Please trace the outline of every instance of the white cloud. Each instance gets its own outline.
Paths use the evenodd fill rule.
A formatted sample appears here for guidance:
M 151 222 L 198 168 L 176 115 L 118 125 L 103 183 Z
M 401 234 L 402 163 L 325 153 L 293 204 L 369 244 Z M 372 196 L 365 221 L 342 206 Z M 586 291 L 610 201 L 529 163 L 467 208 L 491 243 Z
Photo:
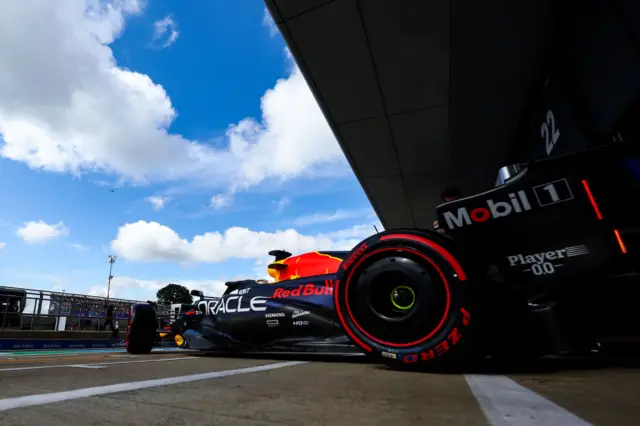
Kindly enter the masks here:
M 168 201 L 170 200 L 170 197 L 166 196 L 150 196 L 146 198 L 146 201 L 150 203 L 153 209 L 157 211 L 163 209 Z
M 232 196 L 228 194 L 219 194 L 212 196 L 210 199 L 210 207 L 217 210 L 221 209 L 230 205 L 232 200 Z
M 197 182 L 221 190 L 242 190 L 256 185 L 267 179 L 283 180 L 348 169 L 344 156 L 302 75 L 293 64 L 289 75 L 279 80 L 261 99 L 262 118 L 247 118 L 229 126 L 226 136 L 228 144 L 223 149 L 201 141 L 189 140 L 168 130 L 177 114 L 167 93 L 147 75 L 119 67 L 109 45 L 122 34 L 127 17 L 141 12 L 142 2 L 133 0 L 39 1 L 36 8 L 30 1 L 0 1 L 0 45 L 12 47 L 0 50 L 0 155 L 36 169 L 78 175 L 90 172 L 105 172 L 120 183 L 143 183 L 169 181 Z
M 69 230 L 65 226 L 63 222 L 59 222 L 55 224 L 48 224 L 41 220 L 37 222 L 33 221 L 25 222 L 24 225 L 17 230 L 16 234 L 26 242 L 29 243 L 43 243 L 69 234 Z
M 6 247 L 6 243 L 2 242 L 0 242 L 0 250 L 4 249 Z
M 232 258 L 251 259 L 266 258 L 269 251 L 280 248 L 285 249 L 293 253 L 300 253 L 318 250 L 349 250 L 362 239 L 374 233 L 373 226 L 363 225 L 327 234 L 305 235 L 301 234 L 294 229 L 280 230 L 273 232 L 262 232 L 239 227 L 232 227 L 223 232 L 209 232 L 194 236 L 190 241 L 177 234 L 173 229 L 155 222 L 137 221 L 139 222 L 125 224 L 119 228 L 116 238 L 111 243 L 111 248 L 119 255 L 126 259 L 136 261 L 160 261 L 213 263 L 222 262 Z
M 161 20 L 159 20 L 154 22 L 154 32 L 152 40 L 156 42 L 163 40 L 161 47 L 164 48 L 168 47 L 176 41 L 180 33 L 177 30 L 177 23 L 173 19 L 172 15 L 168 15 Z
M 70 243 L 69 246 L 74 249 L 80 251 L 87 251 L 89 248 L 87 246 L 77 243 Z
M 318 213 L 300 217 L 294 220 L 294 224 L 301 227 L 316 224 L 347 220 L 357 218 L 363 218 L 371 213 L 371 209 L 344 210 L 339 209 L 331 213 Z
M 223 294 L 226 288 L 224 281 L 218 280 L 170 280 L 166 279 L 156 280 L 144 280 L 126 276 L 115 276 L 112 280 L 109 295 L 113 298 L 135 298 L 136 290 L 142 290 L 146 296 L 146 300 L 155 300 L 157 291 L 163 287 L 171 283 L 182 285 L 188 288 L 190 291 L 195 289 L 203 291 L 205 295 L 212 296 L 219 296 Z M 88 291 L 87 294 L 94 296 L 106 297 L 108 289 L 107 285 L 92 286 Z
M 269 33 L 270 36 L 273 37 L 279 33 L 279 30 L 267 8 L 265 6 L 264 10 L 263 19 L 263 25 L 268 29 Z

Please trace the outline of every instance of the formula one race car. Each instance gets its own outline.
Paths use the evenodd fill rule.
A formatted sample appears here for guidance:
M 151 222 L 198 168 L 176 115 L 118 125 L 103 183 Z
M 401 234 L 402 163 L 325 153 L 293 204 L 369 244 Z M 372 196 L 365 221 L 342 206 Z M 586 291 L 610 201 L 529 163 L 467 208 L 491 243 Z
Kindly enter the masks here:
M 270 284 L 262 280 L 245 280 L 226 283 L 227 288 L 222 297 L 205 297 L 201 291 L 194 290 L 190 293 L 198 298 L 190 308 L 185 310 L 171 326 L 170 332 L 179 347 L 192 349 L 235 353 L 253 351 L 328 351 L 353 352 L 354 348 L 337 321 L 333 307 L 334 275 L 348 251 L 314 252 L 293 256 L 284 250 L 276 250 L 268 253 L 276 258 L 268 267 L 268 272 L 276 281 Z M 130 353 L 148 353 L 159 340 L 157 336 L 167 337 L 167 327 L 155 330 L 158 319 L 157 308 L 152 302 L 133 305 L 127 347 Z M 308 280 L 301 277 L 313 277 Z
M 287 345 L 294 348 L 301 340 L 327 342 L 345 335 L 354 346 L 377 361 L 398 365 L 438 367 L 484 356 L 528 357 L 556 353 L 590 353 L 619 343 L 638 342 L 640 327 L 635 310 L 640 294 L 637 248 L 640 231 L 640 206 L 634 204 L 640 192 L 640 144 L 620 143 L 578 153 L 511 167 L 511 172 L 489 191 L 437 206 L 438 222 L 445 233 L 413 229 L 389 230 L 367 238 L 348 253 L 313 253 L 294 257 L 279 251 L 269 273 L 277 280 L 272 285 L 249 281 L 230 283 L 222 298 L 203 298 L 171 328 L 180 347 L 242 351 L 268 346 Z M 132 353 L 149 352 L 154 338 L 156 317 L 152 305 L 133 305 L 126 347 Z

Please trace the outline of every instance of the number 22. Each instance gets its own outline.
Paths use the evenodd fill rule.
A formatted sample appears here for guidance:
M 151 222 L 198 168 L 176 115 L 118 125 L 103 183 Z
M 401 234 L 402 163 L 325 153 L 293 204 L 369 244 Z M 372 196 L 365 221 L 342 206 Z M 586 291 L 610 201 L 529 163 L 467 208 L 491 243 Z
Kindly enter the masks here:
M 540 130 L 541 137 L 545 139 L 546 154 L 550 155 L 556 144 L 559 138 L 560 134 L 559 130 L 555 127 L 555 118 L 553 112 L 548 109 L 546 117 L 546 122 L 542 123 Z

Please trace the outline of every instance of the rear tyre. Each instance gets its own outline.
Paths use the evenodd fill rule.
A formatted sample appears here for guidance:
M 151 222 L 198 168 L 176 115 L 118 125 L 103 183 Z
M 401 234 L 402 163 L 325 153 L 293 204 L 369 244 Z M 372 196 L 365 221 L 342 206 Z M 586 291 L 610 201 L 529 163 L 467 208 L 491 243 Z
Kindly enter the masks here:
M 468 295 L 468 277 L 452 247 L 452 242 L 435 233 L 412 230 L 395 230 L 377 234 L 365 240 L 353 249 L 345 259 L 337 272 L 334 290 L 334 304 L 339 321 L 352 342 L 374 360 L 396 367 L 405 367 L 427 369 L 443 369 L 455 366 L 459 367 L 470 358 L 471 341 L 474 333 L 471 327 L 472 310 Z
M 151 353 L 156 337 L 157 317 L 156 312 L 153 306 L 149 304 L 134 304 L 131 308 L 129 324 L 127 328 L 126 343 L 126 351 L 131 354 L 147 354 Z

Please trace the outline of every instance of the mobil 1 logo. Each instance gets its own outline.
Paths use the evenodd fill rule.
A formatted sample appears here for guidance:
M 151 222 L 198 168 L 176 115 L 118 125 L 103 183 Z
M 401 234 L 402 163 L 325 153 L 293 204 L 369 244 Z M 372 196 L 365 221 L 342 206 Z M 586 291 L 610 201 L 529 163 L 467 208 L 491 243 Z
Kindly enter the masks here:
M 572 200 L 574 197 L 567 181 L 565 178 L 532 187 L 540 208 L 541 207 Z

